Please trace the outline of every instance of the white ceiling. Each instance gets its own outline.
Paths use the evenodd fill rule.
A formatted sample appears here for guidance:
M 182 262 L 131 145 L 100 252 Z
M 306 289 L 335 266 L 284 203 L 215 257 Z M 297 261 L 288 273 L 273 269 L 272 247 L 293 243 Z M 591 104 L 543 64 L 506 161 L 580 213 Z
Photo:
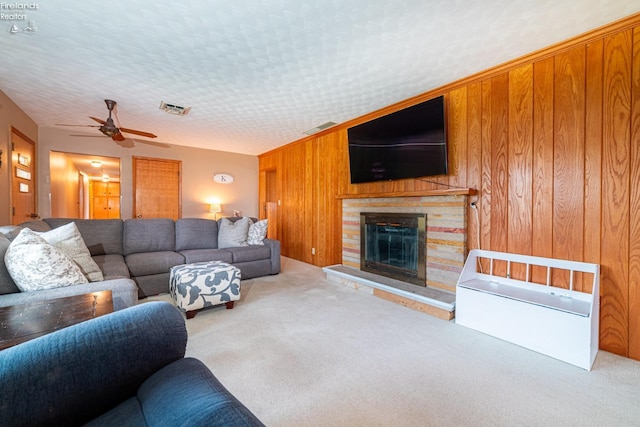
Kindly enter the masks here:
M 640 11 L 640 0 L 254 0 L 215 1 L 209 0 L 176 1 L 114 0 L 58 0 L 54 2 L 16 2 L 37 5 L 38 10 L 13 10 L 3 9 L 4 19 L 0 21 L 0 88 L 43 128 L 60 123 L 95 124 L 88 116 L 107 118 L 105 98 L 117 100 L 120 126 L 156 133 L 160 142 L 256 155 L 304 137 L 303 132 L 329 121 L 341 123 Z M 187 116 L 175 116 L 159 110 L 161 101 L 193 108 Z M 38 31 L 9 33 L 12 23 L 21 31 L 31 21 Z M 26 15 L 26 19 L 6 20 L 8 14 Z M 68 127 L 70 134 L 77 134 L 81 128 Z

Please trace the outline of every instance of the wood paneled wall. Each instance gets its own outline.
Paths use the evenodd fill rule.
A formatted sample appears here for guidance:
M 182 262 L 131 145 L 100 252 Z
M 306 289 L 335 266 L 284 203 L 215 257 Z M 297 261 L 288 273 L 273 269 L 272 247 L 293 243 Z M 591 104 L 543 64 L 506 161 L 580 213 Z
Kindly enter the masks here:
M 278 219 L 283 255 L 322 266 L 341 262 L 340 199 L 335 196 L 419 191 L 460 187 L 477 188 L 478 224 L 473 211 L 469 211 L 469 247 L 478 247 L 475 237 L 479 226 L 481 247 L 486 249 L 601 263 L 601 303 L 600 344 L 602 349 L 640 360 L 640 15 L 635 15 L 611 25 L 405 101 L 260 156 L 260 171 L 275 171 L 276 192 L 282 199 Z M 450 174 L 426 180 L 409 180 L 353 185 L 349 183 L 347 139 L 347 128 L 442 94 L 446 97 Z

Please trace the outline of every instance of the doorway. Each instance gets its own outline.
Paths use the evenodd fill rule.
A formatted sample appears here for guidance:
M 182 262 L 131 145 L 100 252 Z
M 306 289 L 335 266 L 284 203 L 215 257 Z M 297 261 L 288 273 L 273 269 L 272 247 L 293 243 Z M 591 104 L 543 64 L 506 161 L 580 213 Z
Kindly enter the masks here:
M 11 127 L 11 145 L 12 149 L 11 164 L 11 192 L 10 196 L 12 204 L 11 219 L 11 224 L 16 225 L 39 217 L 36 210 L 36 191 L 35 184 L 37 181 L 36 171 L 35 144 L 32 140 L 15 128 Z
M 120 159 L 115 157 L 81 154 L 65 152 L 50 151 L 50 189 L 51 217 L 58 218 L 108 219 L 121 217 L 120 166 Z

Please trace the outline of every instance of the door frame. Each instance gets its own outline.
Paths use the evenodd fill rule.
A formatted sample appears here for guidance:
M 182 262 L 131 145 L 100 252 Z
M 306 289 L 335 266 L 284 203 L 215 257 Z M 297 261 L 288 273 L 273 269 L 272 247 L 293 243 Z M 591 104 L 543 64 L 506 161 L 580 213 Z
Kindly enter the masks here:
M 36 142 L 18 129 L 13 126 L 10 126 L 9 147 L 10 154 L 9 177 L 9 203 L 10 209 L 9 213 L 10 223 L 13 224 L 15 219 L 15 206 L 14 202 L 16 198 L 14 194 L 14 182 L 17 178 L 14 171 L 18 163 L 17 153 L 14 157 L 15 150 L 14 135 L 22 139 L 32 146 L 32 154 L 29 160 L 30 185 L 33 193 L 33 210 L 32 215 L 37 215 L 31 219 L 39 218 L 38 210 L 37 183 L 37 149 Z

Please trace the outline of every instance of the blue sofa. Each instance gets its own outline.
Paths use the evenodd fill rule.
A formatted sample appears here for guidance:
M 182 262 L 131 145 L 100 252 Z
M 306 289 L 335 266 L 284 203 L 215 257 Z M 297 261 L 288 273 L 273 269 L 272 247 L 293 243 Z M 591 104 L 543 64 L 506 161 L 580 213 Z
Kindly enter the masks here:
M 148 302 L 75 325 L 7 349 L 0 352 L 0 386 L 3 396 L 0 400 L 0 425 L 22 426 L 45 425 L 70 426 L 86 424 L 96 426 L 262 426 L 261 422 L 220 383 L 206 366 L 197 359 L 185 358 L 187 334 L 183 317 L 175 307 L 165 302 Z

